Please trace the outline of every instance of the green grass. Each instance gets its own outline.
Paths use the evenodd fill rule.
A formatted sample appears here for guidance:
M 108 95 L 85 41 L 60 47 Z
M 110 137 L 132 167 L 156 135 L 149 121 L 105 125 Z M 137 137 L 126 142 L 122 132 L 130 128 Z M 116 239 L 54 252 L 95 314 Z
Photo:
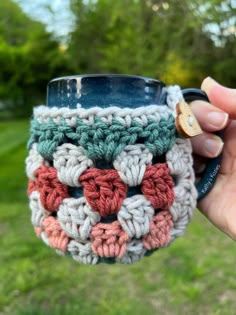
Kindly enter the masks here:
M 0 161 L 1 165 L 0 182 L 0 314 L 23 315 L 108 315 L 179 314 L 196 315 L 200 314 L 215 315 L 236 315 L 236 263 L 235 243 L 219 232 L 200 214 L 197 212 L 184 237 L 173 243 L 170 247 L 161 250 L 131 266 L 119 265 L 110 265 L 86 266 L 80 265 L 68 258 L 58 256 L 54 251 L 44 245 L 34 234 L 30 221 L 30 214 L 25 194 L 26 180 L 24 173 L 25 144 L 28 136 L 28 121 L 19 121 L 0 123 Z

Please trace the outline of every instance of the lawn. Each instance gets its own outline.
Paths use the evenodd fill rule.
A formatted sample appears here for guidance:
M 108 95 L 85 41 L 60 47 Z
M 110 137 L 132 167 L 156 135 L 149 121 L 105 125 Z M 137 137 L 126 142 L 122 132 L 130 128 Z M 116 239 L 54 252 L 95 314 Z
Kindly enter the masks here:
M 0 125 L 0 259 L 0 314 L 23 315 L 102 315 L 155 314 L 172 315 L 184 314 L 191 315 L 236 315 L 236 252 L 235 243 L 217 230 L 197 211 L 184 237 L 176 241 L 169 247 L 158 251 L 150 257 L 145 258 L 140 262 L 130 266 L 122 265 L 108 265 L 86 266 L 80 265 L 66 257 L 60 257 L 52 250 L 44 245 L 34 234 L 30 221 L 30 214 L 25 192 L 26 186 L 26 179 L 24 173 L 24 161 L 26 154 L 26 141 L 28 137 L 28 121 L 0 122 Z

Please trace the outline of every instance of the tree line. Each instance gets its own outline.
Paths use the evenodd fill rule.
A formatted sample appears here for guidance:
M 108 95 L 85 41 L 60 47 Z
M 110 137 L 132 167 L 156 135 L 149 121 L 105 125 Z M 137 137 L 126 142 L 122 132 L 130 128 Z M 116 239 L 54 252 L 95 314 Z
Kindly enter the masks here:
M 54 35 L 47 32 L 44 25 L 25 14 L 17 4 L 10 0 L 0 1 L 0 113 L 6 113 L 12 116 L 28 116 L 32 110 L 32 106 L 45 102 L 47 81 L 55 77 L 72 74 L 93 73 L 121 73 L 142 75 L 162 79 L 168 84 L 177 83 L 184 87 L 192 86 L 199 87 L 201 80 L 208 75 L 215 77 L 225 85 L 236 87 L 236 80 L 235 62 L 236 58 L 236 7 L 235 0 L 227 0 L 223 1 L 215 0 L 119 0 L 115 1 L 109 0 L 71 0 L 71 12 L 74 16 L 75 23 L 66 41 L 66 46 L 61 43 Z

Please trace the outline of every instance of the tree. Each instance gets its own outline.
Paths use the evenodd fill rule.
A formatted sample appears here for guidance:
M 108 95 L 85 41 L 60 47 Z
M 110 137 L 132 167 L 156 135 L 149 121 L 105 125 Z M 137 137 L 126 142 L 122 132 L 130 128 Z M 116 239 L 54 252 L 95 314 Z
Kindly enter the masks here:
M 66 56 L 60 51 L 58 42 L 53 39 L 52 35 L 46 32 L 43 24 L 35 21 L 22 12 L 18 5 L 8 0 L 0 2 L 0 94 L 0 99 L 5 105 L 6 109 L 16 116 L 28 116 L 31 111 L 32 106 L 45 101 L 47 83 L 52 77 L 66 73 L 65 66 L 65 60 Z
M 103 0 L 93 1 L 71 0 L 71 7 L 76 19 L 76 25 L 71 35 L 69 45 L 69 53 L 75 70 L 80 73 L 93 73 L 108 72 L 141 74 L 163 79 L 168 83 L 178 83 L 184 86 L 199 85 L 203 77 L 210 74 L 223 74 L 222 70 L 217 64 L 222 61 L 222 56 L 227 55 L 227 65 L 229 72 L 233 61 L 232 56 L 225 50 L 230 41 L 226 36 L 220 37 L 220 42 L 225 41 L 223 46 L 218 46 L 209 26 L 213 25 L 223 27 L 228 19 L 233 17 L 232 11 L 225 9 L 230 1 L 211 0 L 206 1 L 200 0 L 174 0 L 170 1 L 154 0 L 121 0 L 117 1 Z M 233 79 L 234 75 L 227 74 L 229 80 Z

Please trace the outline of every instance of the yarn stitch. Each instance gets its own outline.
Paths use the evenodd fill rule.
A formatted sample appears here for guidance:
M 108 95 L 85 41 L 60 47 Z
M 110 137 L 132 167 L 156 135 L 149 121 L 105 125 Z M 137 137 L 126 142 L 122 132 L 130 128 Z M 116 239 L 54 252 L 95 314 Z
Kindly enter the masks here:
M 122 203 L 126 196 L 127 189 L 127 185 L 123 183 L 118 174 L 116 170 L 101 170 L 93 168 L 85 171 L 80 177 L 80 181 L 84 188 L 84 194 L 86 198 L 92 209 L 99 212 L 101 216 L 105 217 L 110 214 L 117 213 L 119 210 Z
M 113 163 L 115 169 L 118 170 L 119 175 L 124 182 L 130 187 L 136 186 L 141 184 L 147 165 L 151 165 L 153 157 L 153 154 L 146 148 L 144 144 L 137 144 L 135 145 L 130 145 L 126 146 L 120 154 L 116 158 Z
M 115 257 L 120 258 L 124 255 L 126 248 L 126 244 L 129 239 L 128 235 L 122 228 L 118 221 L 115 221 L 110 224 L 100 223 L 93 227 L 90 234 L 92 246 L 92 250 L 101 257 Z
M 55 218 L 50 216 L 45 218 L 44 219 L 42 223 L 43 230 L 45 231 L 45 236 L 46 234 L 50 246 L 60 250 L 64 252 L 67 250 L 67 245 L 69 241 L 69 239 L 64 230 L 63 231 L 59 223 Z
M 171 237 L 169 232 L 170 230 L 173 226 L 172 217 L 169 211 L 162 211 L 155 216 L 150 224 L 150 230 L 148 234 L 143 237 L 143 243 L 145 247 L 149 250 L 157 248 L 162 247 L 170 242 Z
M 131 264 L 136 262 L 143 258 L 146 253 L 147 253 L 147 249 L 145 248 L 141 239 L 133 239 L 133 240 L 128 243 L 127 242 L 126 250 L 123 256 L 119 259 L 117 259 L 118 262 L 126 264 Z
M 43 206 L 46 210 L 51 212 L 56 211 L 57 211 L 59 205 L 63 199 L 69 197 L 68 192 L 68 187 L 61 183 L 60 182 L 57 177 L 57 173 L 56 168 L 43 166 L 41 167 L 35 171 L 34 175 L 36 179 L 35 182 L 35 187 L 40 193 L 40 199 Z
M 57 147 L 68 141 L 74 144 L 78 144 L 84 148 L 84 151 L 87 157 L 92 160 L 104 159 L 107 161 L 112 161 L 119 154 L 120 154 L 126 145 L 133 145 L 137 143 L 144 143 L 149 150 L 154 154 L 160 155 L 169 150 L 175 142 L 176 132 L 174 121 L 174 118 L 171 114 L 166 121 L 162 117 L 158 123 L 151 119 L 147 119 L 147 125 L 142 125 L 133 119 L 129 127 L 123 126 L 117 119 L 113 119 L 111 125 L 107 124 L 98 117 L 94 117 L 94 124 L 92 125 L 85 124 L 80 118 L 77 118 L 77 123 L 75 127 L 68 126 L 64 118 L 61 119 L 61 124 L 57 125 L 51 118 L 48 123 L 39 123 L 37 119 L 33 119 L 31 125 L 31 136 L 28 145 L 29 150 L 34 143 L 37 143 L 37 150 L 45 159 L 52 160 Z
M 118 219 L 123 229 L 126 231 L 130 238 L 139 238 L 148 233 L 150 228 L 150 223 L 154 214 L 154 209 L 151 204 L 151 202 L 142 195 L 136 195 L 125 199 L 118 214 Z
M 26 173 L 29 179 L 28 190 L 31 213 L 31 221 L 34 226 L 35 232 L 47 245 L 54 248 L 57 253 L 70 256 L 76 261 L 83 264 L 96 264 L 102 262 L 131 264 L 150 254 L 155 250 L 166 246 L 183 234 L 196 206 L 197 193 L 195 188 L 191 144 L 189 140 L 183 139 L 178 135 L 175 125 L 175 106 L 183 98 L 179 86 L 165 88 L 167 93 L 166 104 L 138 107 L 134 109 L 114 107 L 102 108 L 97 107 L 86 109 L 79 107 L 75 109 L 40 106 L 34 109 L 34 116 L 31 123 L 31 136 L 28 143 L 29 155 L 26 160 Z
M 32 147 L 29 152 L 29 156 L 26 159 L 26 173 L 29 179 L 35 180 L 34 172 L 39 168 L 44 165 L 49 166 L 49 163 L 38 153 L 37 148 L 37 143 L 33 143 Z
M 75 240 L 71 240 L 69 244 L 67 249 L 69 254 L 71 255 L 73 259 L 82 264 L 97 264 L 99 260 L 99 256 L 94 253 L 93 252 L 91 248 L 91 243 L 88 242 L 84 244 L 76 241 Z
M 174 184 L 173 180 L 169 174 L 169 170 L 167 164 L 163 163 L 164 164 L 156 164 L 151 166 L 147 166 L 146 171 L 143 178 L 142 185 L 142 191 L 148 200 L 149 199 L 155 209 L 160 209 L 158 208 L 164 209 L 168 208 L 174 201 L 174 192 L 173 190 Z
M 71 187 L 81 186 L 79 180 L 78 180 L 80 176 L 83 172 L 89 168 L 93 167 L 94 165 L 93 161 L 86 156 L 82 147 L 76 146 L 70 143 L 65 143 L 60 146 L 59 145 L 53 155 L 54 166 L 58 172 L 58 177 L 61 182 Z
M 60 205 L 59 209 L 57 214 L 59 223 L 68 236 L 73 239 L 85 241 L 89 236 L 92 227 L 99 222 L 101 217 L 98 212 L 92 210 L 92 209 L 87 202 L 85 196 L 77 199 L 73 198 L 65 198 Z
M 49 214 L 44 208 L 40 200 L 40 192 L 35 190 L 30 193 L 29 198 L 30 202 L 29 205 L 32 212 L 31 213 L 31 220 L 32 224 L 36 227 L 42 227 L 42 220 Z
M 170 170 L 170 175 L 174 178 L 176 183 L 174 189 L 175 199 L 169 210 L 172 215 L 174 226 L 171 230 L 171 240 L 172 242 L 175 238 L 183 235 L 187 225 L 191 219 L 193 214 L 193 210 L 196 208 L 197 196 L 197 191 L 194 182 L 195 178 L 192 166 L 193 164 L 192 154 L 192 149 L 190 140 L 182 139 L 177 139 L 175 144 L 171 150 L 167 152 L 166 156 L 167 164 Z M 183 159 L 184 163 L 181 162 Z

